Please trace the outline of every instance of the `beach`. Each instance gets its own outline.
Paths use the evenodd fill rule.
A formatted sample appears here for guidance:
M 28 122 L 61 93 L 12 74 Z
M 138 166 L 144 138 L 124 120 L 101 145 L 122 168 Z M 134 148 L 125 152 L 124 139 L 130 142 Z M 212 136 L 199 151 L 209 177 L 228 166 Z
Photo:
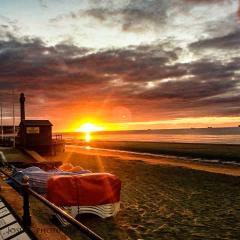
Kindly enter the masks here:
M 59 160 L 81 166 L 94 172 L 109 172 L 114 174 L 120 178 L 122 182 L 121 201 L 121 209 L 115 218 L 102 219 L 94 216 L 80 216 L 80 221 L 95 231 L 105 239 L 142 239 L 146 240 L 157 239 L 238 239 L 240 232 L 240 187 L 239 168 L 237 167 L 206 163 L 195 163 L 172 158 L 162 157 L 147 156 L 121 152 L 115 152 L 85 148 L 81 148 L 73 146 L 67 146 L 65 152 L 55 157 L 48 158 L 50 159 Z M 80 239 L 79 234 L 74 228 L 69 226 L 62 229 L 73 239 Z M 186 165 L 177 165 L 181 161 Z
M 23 220 L 22 230 L 32 229 L 30 214 L 41 236 L 33 232 L 37 240 L 88 240 L 83 234 L 89 234 L 100 240 L 240 240 L 240 43 L 240 0 L 58 0 L 0 1 L 0 165 L 0 199 L 11 207 L 14 218 L 10 221 L 4 205 L 0 205 L 0 240 L 23 239 L 16 234 L 22 234 L 19 227 L 9 228 L 15 224 L 15 217 Z M 92 215 L 83 214 L 75 219 L 76 214 L 91 211 Z M 112 217 L 103 219 L 92 214 Z M 119 201 L 120 185 L 121 196 Z

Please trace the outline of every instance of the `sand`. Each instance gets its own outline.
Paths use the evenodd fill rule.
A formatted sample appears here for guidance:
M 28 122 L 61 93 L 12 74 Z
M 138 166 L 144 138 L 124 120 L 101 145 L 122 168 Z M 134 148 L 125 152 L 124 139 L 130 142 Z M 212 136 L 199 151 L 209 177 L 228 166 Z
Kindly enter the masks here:
M 109 172 L 118 176 L 122 181 L 121 204 L 121 210 L 115 218 L 102 219 L 94 216 L 81 216 L 80 221 L 85 224 L 100 235 L 105 239 L 144 239 L 148 240 L 155 239 L 239 239 L 240 233 L 240 178 L 236 176 L 232 176 L 224 174 L 209 173 L 206 169 L 202 171 L 192 169 L 185 166 L 174 166 L 173 161 L 171 165 L 161 163 L 174 160 L 170 159 L 158 158 L 159 164 L 156 164 L 156 158 L 151 159 L 154 163 L 148 162 L 151 158 L 147 156 L 144 162 L 143 156 L 134 156 L 130 154 L 107 154 L 103 151 L 94 152 L 87 150 L 72 149 L 68 148 L 66 152 L 54 158 L 56 159 L 70 162 L 75 165 L 79 165 L 94 172 Z M 73 239 L 84 239 L 72 226 L 63 229 Z M 205 165 L 214 168 L 214 165 Z

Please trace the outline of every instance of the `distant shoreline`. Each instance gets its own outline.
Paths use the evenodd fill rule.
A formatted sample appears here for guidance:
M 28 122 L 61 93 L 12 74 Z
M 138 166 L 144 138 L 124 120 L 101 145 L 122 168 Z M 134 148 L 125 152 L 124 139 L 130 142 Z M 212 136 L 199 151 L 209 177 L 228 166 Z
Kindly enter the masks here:
M 204 134 L 212 135 L 210 134 L 217 135 L 240 135 L 240 127 L 236 126 L 237 127 L 216 127 L 196 128 L 186 128 L 166 129 L 151 129 L 131 130 L 126 130 L 106 131 L 102 131 L 96 132 L 94 133 L 98 135 L 111 134 L 144 134 L 148 133 L 153 134 L 199 134 L 206 135 Z M 79 134 L 79 132 L 56 132 L 53 134 Z
M 217 160 L 221 163 L 222 161 L 229 162 L 233 162 L 240 163 L 240 144 L 232 144 L 198 143 L 183 143 L 161 142 L 148 142 L 126 141 L 93 141 L 89 143 L 82 141 L 73 141 L 68 143 L 81 146 L 88 146 L 96 148 L 109 149 L 121 150 L 142 153 L 170 155 L 171 156 L 182 157 L 199 158 L 203 160 Z

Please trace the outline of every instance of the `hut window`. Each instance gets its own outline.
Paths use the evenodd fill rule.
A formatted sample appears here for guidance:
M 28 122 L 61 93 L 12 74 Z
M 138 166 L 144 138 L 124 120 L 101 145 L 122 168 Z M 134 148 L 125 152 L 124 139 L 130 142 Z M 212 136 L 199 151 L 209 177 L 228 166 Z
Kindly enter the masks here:
M 28 135 L 29 134 L 39 134 L 40 132 L 40 131 L 39 127 L 27 127 L 26 131 Z

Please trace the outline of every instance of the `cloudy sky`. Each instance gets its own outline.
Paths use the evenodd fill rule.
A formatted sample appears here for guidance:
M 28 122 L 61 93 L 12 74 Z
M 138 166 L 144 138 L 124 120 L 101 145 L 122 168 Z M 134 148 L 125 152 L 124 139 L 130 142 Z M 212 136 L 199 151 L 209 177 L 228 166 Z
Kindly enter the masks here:
M 235 126 L 240 124 L 240 14 L 239 0 L 43 0 L 0 0 L 0 102 L 3 107 L 4 123 L 9 124 L 12 111 L 11 106 L 13 99 L 18 113 L 18 94 L 23 91 L 26 96 L 27 118 L 51 120 L 57 130 L 73 130 L 86 121 L 105 125 L 106 129 L 134 129 L 221 126 Z

